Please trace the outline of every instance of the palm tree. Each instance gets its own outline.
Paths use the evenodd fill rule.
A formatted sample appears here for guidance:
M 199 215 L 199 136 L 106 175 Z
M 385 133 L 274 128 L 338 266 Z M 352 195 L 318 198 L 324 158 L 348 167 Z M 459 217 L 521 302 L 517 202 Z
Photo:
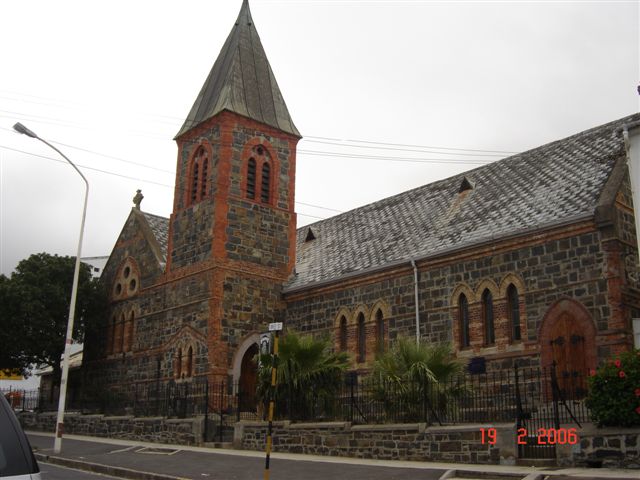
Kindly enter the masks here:
M 309 336 L 300 336 L 294 332 L 290 332 L 280 341 L 277 366 L 276 385 L 274 396 L 278 412 L 283 413 L 288 412 L 291 419 L 317 418 L 332 409 L 334 401 L 343 381 L 343 375 L 349 364 L 349 356 L 344 352 L 332 352 L 329 339 L 320 339 Z M 271 389 L 271 377 L 272 357 L 268 355 L 260 355 L 259 360 L 258 388 L 256 393 L 265 406 L 268 402 Z
M 387 407 L 408 421 L 423 420 L 431 414 L 438 421 L 443 420 L 454 403 L 449 401 L 463 393 L 463 389 L 453 381 L 463 371 L 463 366 L 453 355 L 450 344 L 429 344 L 422 341 L 418 343 L 409 338 L 399 337 L 388 351 L 380 355 L 374 364 L 371 377 L 378 397 Z

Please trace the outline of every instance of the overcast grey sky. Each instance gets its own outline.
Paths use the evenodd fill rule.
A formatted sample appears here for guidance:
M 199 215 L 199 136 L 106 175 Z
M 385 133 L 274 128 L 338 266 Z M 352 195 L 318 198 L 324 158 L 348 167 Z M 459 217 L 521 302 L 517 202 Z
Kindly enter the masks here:
M 281 0 L 252 0 L 250 4 L 255 24 L 293 119 L 304 138 L 299 144 L 296 195 L 299 226 L 499 159 L 493 151 L 519 152 L 639 111 L 639 2 L 477 2 Z M 75 255 L 83 194 L 80 177 L 43 144 L 10 131 L 18 120 L 60 148 L 82 168 L 91 184 L 83 256 L 108 255 L 130 210 L 137 187 L 145 194 L 142 209 L 165 217 L 171 212 L 177 149 L 171 138 L 177 133 L 238 14 L 242 0 L 208 1 L 35 1 L 1 2 L 0 152 L 0 272 L 10 274 L 19 260 L 39 251 Z

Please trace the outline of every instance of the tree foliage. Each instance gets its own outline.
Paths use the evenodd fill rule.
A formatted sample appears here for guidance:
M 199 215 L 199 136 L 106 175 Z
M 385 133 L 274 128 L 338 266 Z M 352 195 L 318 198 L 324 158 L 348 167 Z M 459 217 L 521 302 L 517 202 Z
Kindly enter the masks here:
M 395 416 L 404 417 L 406 421 L 415 421 L 424 418 L 429 412 L 439 420 L 445 420 L 455 403 L 450 400 L 464 393 L 465 389 L 453 380 L 462 373 L 463 365 L 454 357 L 450 344 L 430 344 L 423 342 L 417 343 L 413 338 L 399 337 L 389 350 L 380 355 L 374 364 L 370 378 L 377 397 L 388 409 L 396 409 Z
M 589 379 L 589 395 L 587 399 L 587 405 L 590 409 L 592 418 L 597 422 L 599 426 L 628 427 L 640 425 L 640 349 L 622 353 L 619 357 L 610 360 L 596 371 L 594 371 Z
M 290 332 L 280 341 L 278 357 L 276 384 L 274 398 L 279 406 L 279 411 L 286 409 L 293 413 L 304 412 L 312 417 L 315 408 L 322 404 L 330 403 L 342 384 L 344 374 L 349 364 L 349 356 L 344 352 L 332 352 L 330 340 L 326 339 L 320 339 L 309 336 L 300 336 L 294 332 Z M 261 355 L 257 391 L 258 397 L 265 405 L 268 401 L 271 388 L 271 370 L 273 363 L 271 355 Z
M 453 355 L 451 348 L 448 344 L 428 344 L 424 342 L 417 343 L 413 338 L 399 337 L 388 351 L 379 356 L 373 367 L 373 375 L 377 380 L 389 382 L 399 385 L 407 385 L 411 383 L 442 383 L 462 372 L 463 366 Z
M 60 359 L 64 351 L 70 301 L 75 263 L 75 257 L 61 256 L 41 253 L 34 254 L 20 262 L 11 277 L 0 276 L 0 311 L 2 315 L 0 329 L 0 368 L 10 368 L 25 371 L 32 365 L 51 366 L 54 371 L 54 378 L 59 379 L 61 371 L 60 366 Z M 99 281 L 92 280 L 90 266 L 81 263 L 74 326 L 74 340 L 81 342 L 87 325 L 97 325 L 106 311 L 107 301 L 106 294 Z

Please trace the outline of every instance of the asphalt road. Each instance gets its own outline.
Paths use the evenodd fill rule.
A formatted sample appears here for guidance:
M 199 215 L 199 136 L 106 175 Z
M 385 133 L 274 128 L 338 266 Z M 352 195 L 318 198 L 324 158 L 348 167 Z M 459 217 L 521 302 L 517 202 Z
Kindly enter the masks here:
M 264 468 L 264 454 L 259 452 L 208 449 L 80 437 L 64 438 L 61 455 L 53 454 L 53 436 L 29 432 L 29 440 L 40 461 L 43 480 L 107 479 L 111 475 L 126 476 L 134 470 L 137 476 L 127 478 L 144 478 L 156 480 L 180 479 L 207 480 L 254 480 L 263 478 Z M 271 480 L 438 480 L 448 469 L 467 470 L 466 478 L 481 477 L 487 480 L 494 478 L 523 478 L 530 473 L 553 474 L 553 480 L 621 480 L 640 479 L 639 471 L 630 470 L 586 469 L 542 469 L 535 472 L 530 467 L 515 467 L 480 465 L 432 464 L 425 462 L 393 462 L 298 455 L 276 454 L 271 459 Z M 99 466 L 106 476 L 53 466 L 46 459 L 49 455 L 52 461 L 80 467 Z M 468 470 L 474 470 L 480 474 L 469 474 Z M 141 477 L 138 472 L 147 472 Z
M 114 477 L 110 477 L 95 473 L 67 468 L 42 462 L 39 462 L 41 476 L 42 480 L 118 480 Z
M 162 453 L 167 447 L 158 444 L 152 450 L 128 446 L 76 440 L 67 438 L 63 440 L 62 456 L 72 460 L 113 466 L 145 472 L 155 473 L 190 479 L 229 480 L 255 480 L 263 477 L 265 463 L 264 454 L 250 452 L 206 452 L 183 450 L 178 450 Z M 329 479 L 352 480 L 437 480 L 444 472 L 440 469 L 393 467 L 377 465 L 350 464 L 319 461 L 291 460 L 271 457 L 271 478 L 275 480 L 325 480 Z M 52 438 L 29 434 L 29 439 L 34 450 L 40 454 L 52 455 Z

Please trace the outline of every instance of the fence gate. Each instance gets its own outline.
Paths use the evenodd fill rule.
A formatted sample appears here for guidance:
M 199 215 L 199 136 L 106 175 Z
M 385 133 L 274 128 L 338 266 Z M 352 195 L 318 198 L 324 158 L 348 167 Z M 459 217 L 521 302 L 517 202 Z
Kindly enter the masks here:
M 582 402 L 584 376 L 577 374 L 571 375 L 561 372 L 563 383 L 559 382 L 556 373 L 556 365 L 550 368 L 544 369 L 519 371 L 516 366 L 515 377 L 517 412 L 516 420 L 518 451 L 518 458 L 531 459 L 556 459 L 556 445 L 572 443 L 578 439 L 574 428 L 582 428 L 579 419 L 586 417 L 586 410 Z

